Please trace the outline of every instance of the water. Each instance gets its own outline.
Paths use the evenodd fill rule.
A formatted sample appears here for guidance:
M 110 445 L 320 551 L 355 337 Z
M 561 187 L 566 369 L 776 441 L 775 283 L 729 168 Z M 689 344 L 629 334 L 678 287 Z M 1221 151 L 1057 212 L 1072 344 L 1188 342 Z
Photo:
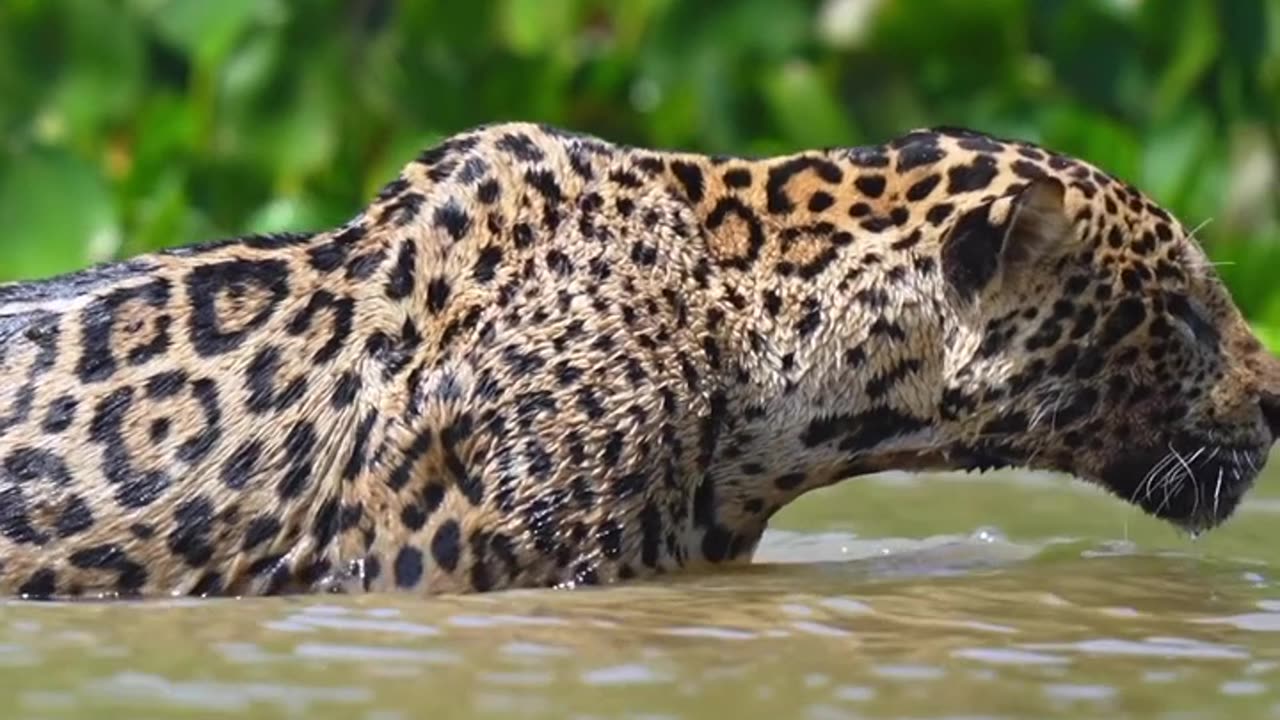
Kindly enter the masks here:
M 599 589 L 520 592 L 434 599 L 388 596 L 153 602 L 138 604 L 0 604 L 0 716 L 7 718 L 281 718 L 385 720 L 420 718 L 931 718 L 1117 718 L 1280 717 L 1280 482 L 1269 478 L 1229 526 L 1194 541 L 1081 484 L 1056 477 L 1000 474 L 920 477 L 886 475 L 847 483 L 803 500 L 782 514 L 762 545 L 758 564 L 726 573 Z

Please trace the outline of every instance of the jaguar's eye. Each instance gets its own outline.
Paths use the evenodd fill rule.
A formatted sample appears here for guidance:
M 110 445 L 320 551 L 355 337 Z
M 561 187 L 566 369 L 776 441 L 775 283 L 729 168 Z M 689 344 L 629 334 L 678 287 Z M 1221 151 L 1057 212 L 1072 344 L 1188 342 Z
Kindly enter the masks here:
M 1174 294 L 1169 297 L 1168 306 L 1170 313 L 1182 323 L 1199 342 L 1209 345 L 1215 345 L 1219 343 L 1220 337 L 1217 329 L 1208 318 L 1207 312 L 1195 301 L 1182 294 Z

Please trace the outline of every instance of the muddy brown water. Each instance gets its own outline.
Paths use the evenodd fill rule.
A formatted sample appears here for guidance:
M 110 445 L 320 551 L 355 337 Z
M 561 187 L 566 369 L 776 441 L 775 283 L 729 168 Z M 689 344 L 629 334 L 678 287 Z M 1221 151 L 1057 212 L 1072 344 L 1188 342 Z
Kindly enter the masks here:
M 432 599 L 384 596 L 75 604 L 11 602 L 0 606 L 0 718 L 280 718 L 390 720 L 421 718 L 988 718 L 1280 718 L 1280 457 L 1228 527 L 1193 540 L 1080 483 L 1056 476 L 1017 474 L 911 476 L 890 474 L 851 481 L 805 498 L 778 517 L 754 565 L 732 572 L 597 589 L 516 592 Z

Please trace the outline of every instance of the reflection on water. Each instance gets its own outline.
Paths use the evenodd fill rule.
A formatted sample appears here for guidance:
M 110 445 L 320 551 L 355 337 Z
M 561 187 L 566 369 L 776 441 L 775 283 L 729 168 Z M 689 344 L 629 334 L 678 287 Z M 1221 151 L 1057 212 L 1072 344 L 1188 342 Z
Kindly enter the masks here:
M 353 718 L 383 720 L 418 718 L 715 718 L 732 716 L 797 718 L 954 717 L 1280 717 L 1280 595 L 1274 588 L 1275 515 L 1264 505 L 1249 509 L 1225 532 L 1194 543 L 1076 486 L 1000 478 L 847 484 L 789 514 L 763 544 L 759 564 L 727 573 L 600 589 L 522 592 L 426 599 L 392 596 L 153 602 L 144 604 L 0 604 L 0 716 L 19 718 Z

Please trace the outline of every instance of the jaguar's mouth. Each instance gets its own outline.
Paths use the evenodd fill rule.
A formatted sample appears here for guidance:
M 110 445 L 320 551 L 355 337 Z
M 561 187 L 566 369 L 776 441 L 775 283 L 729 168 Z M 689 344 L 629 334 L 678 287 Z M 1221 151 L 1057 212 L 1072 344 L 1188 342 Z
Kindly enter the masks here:
M 1118 497 L 1141 508 L 1146 513 L 1174 524 L 1187 532 L 1198 533 L 1214 528 L 1230 518 L 1260 472 L 1268 457 L 1268 449 L 1260 445 L 1220 444 L 1184 437 L 1164 445 L 1129 449 L 1119 458 L 1106 463 L 1100 473 L 1074 472 L 1081 478 L 1101 485 Z M 981 444 L 927 451 L 895 452 L 862 459 L 850 467 L 846 476 L 889 470 L 916 472 L 945 471 L 985 471 L 1026 468 L 1040 465 L 1019 449 L 1005 445 Z M 1038 467 L 1042 469 L 1072 472 L 1069 468 Z
M 1164 445 L 1130 449 L 1121 457 L 1105 464 L 1099 473 L 1075 473 L 1083 479 L 1096 482 L 1120 498 L 1139 507 L 1146 513 L 1174 524 L 1187 532 L 1198 533 L 1217 527 L 1230 518 L 1267 461 L 1268 449 L 1260 445 L 1219 444 L 1184 437 Z M 1017 448 L 994 445 L 981 445 L 881 458 L 883 468 L 913 471 L 947 470 L 982 471 L 1024 468 L 1037 463 Z
M 1231 516 L 1259 473 L 1266 460 L 1266 450 L 1256 446 L 1222 445 L 1181 438 L 1162 447 L 1156 446 L 1133 450 L 1106 465 L 1100 475 L 1101 484 L 1117 496 L 1141 508 L 1149 514 L 1170 522 L 1189 532 L 1198 533 L 1219 526 Z

